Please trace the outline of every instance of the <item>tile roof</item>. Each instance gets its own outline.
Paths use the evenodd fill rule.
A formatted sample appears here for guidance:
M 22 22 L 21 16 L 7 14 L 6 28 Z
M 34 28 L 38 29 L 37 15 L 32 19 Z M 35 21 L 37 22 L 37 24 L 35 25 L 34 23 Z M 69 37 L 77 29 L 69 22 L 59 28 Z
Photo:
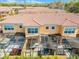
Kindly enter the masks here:
M 60 25 L 64 20 L 63 18 L 60 18 L 62 17 L 57 14 L 39 14 L 37 15 L 33 15 L 34 19 L 35 20 L 42 25 L 47 24 L 56 24 Z M 60 20 L 61 19 L 61 22 Z M 63 20 L 62 21 L 62 19 L 63 19 Z
M 63 13 L 59 14 L 61 13 L 54 13 L 52 14 L 27 14 L 21 15 L 23 14 L 13 16 L 9 16 L 5 17 L 5 20 L 0 23 L 22 23 L 27 26 L 30 25 L 30 26 L 33 25 L 39 25 L 50 24 L 54 24 L 66 26 L 78 26 L 79 22 L 78 18 L 79 20 L 79 17 L 73 14 Z
M 43 13 L 43 11 L 50 12 L 48 11 L 48 8 L 46 9 L 46 8 L 42 8 L 42 7 L 38 8 L 37 7 L 35 9 L 34 8 L 29 8 L 26 10 L 26 12 L 30 11 L 29 12 L 35 10 L 35 12 L 37 11 L 38 12 L 41 10 L 42 13 L 25 13 L 25 14 L 19 14 L 19 15 L 15 15 L 15 16 L 7 16 L 7 17 L 5 17 L 5 20 L 1 22 L 0 23 L 22 23 L 23 25 L 25 25 L 25 26 L 40 26 L 40 25 L 45 25 L 45 24 L 56 24 L 56 25 L 63 25 L 63 26 L 79 26 L 79 14 L 74 14 L 74 13 L 65 13 L 65 12 L 63 13 L 61 12 L 61 13 L 57 13 L 56 11 L 55 13 Z M 29 9 L 31 9 L 29 10 Z M 42 9 L 42 10 L 41 9 Z M 28 11 L 27 10 L 28 10 Z
M 66 26 L 79 26 L 79 15 L 71 13 L 72 14 L 68 14 L 64 15 L 68 17 L 66 19 L 67 21 L 63 24 L 61 25 Z
M 57 9 L 51 9 L 47 7 L 27 7 L 27 9 L 19 10 L 19 13 L 37 13 L 35 14 L 44 13 L 65 13 L 65 11 L 63 10 L 58 9 L 60 10 Z
M 0 23 L 4 24 L 5 23 L 13 23 L 11 24 L 15 23 L 13 24 L 19 24 L 19 23 L 24 25 L 25 26 L 40 26 L 38 24 L 33 21 L 31 17 L 29 17 L 26 15 L 27 16 L 23 15 L 17 15 L 13 16 L 9 16 L 5 17 L 5 20 L 1 22 Z
M 4 7 L 0 7 L 0 12 L 7 12 L 11 10 L 11 8 Z
M 24 8 L 19 6 L 18 6 L 16 7 L 0 7 L 0 12 L 8 12 L 13 9 L 15 8 L 20 9 Z

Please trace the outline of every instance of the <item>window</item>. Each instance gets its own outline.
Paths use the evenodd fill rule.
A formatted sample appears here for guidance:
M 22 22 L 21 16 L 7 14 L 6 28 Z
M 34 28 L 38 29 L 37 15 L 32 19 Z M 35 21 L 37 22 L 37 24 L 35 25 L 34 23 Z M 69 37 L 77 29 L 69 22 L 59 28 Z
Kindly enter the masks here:
M 65 28 L 64 31 L 64 33 L 68 34 L 72 34 L 75 33 L 75 28 Z
M 4 25 L 4 29 L 7 30 L 14 30 L 14 29 L 13 25 Z
M 22 28 L 22 25 L 18 26 L 21 28 Z
M 47 27 L 46 25 L 46 29 L 49 29 L 48 25 Z
M 48 36 L 44 36 L 40 37 L 42 38 L 42 43 L 49 41 L 48 40 Z
M 28 28 L 28 33 L 38 33 L 38 28 Z
M 54 25 L 53 27 L 52 25 L 52 29 L 55 29 Z

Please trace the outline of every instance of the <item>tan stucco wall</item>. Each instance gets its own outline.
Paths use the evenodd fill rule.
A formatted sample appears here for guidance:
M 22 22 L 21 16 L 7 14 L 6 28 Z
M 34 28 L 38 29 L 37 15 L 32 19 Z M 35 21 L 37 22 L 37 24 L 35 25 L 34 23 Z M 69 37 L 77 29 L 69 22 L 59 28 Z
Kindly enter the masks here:
M 34 34 L 29 34 L 28 32 L 28 28 L 31 26 L 27 26 L 26 28 L 25 26 L 25 35 L 26 37 L 33 36 L 38 36 L 40 32 L 39 31 L 39 26 L 32 26 L 34 27 L 38 27 L 38 33 Z
M 39 28 L 38 31 L 40 31 L 36 34 L 28 34 L 27 30 L 28 28 L 27 26 L 25 29 L 25 31 L 26 37 L 30 35 L 31 36 L 37 36 L 41 34 L 57 34 L 61 33 L 62 28 L 61 27 L 60 25 L 55 26 L 55 29 L 51 29 L 51 28 L 47 30 L 45 25 L 43 25 L 37 28 Z
M 56 25 L 55 28 L 56 29 L 46 29 L 46 27 L 47 26 L 43 25 L 41 26 L 40 27 L 40 31 L 39 29 L 41 35 L 42 34 L 56 34 L 61 33 L 61 26 Z
M 3 33 L 12 33 L 21 32 L 25 32 L 25 29 L 24 28 L 20 28 L 20 25 L 19 24 L 15 24 L 13 25 L 14 29 L 15 30 L 6 30 L 4 29 L 4 25 L 2 25 Z
M 77 34 L 79 34 L 79 28 L 77 28 Z
M 64 33 L 64 27 L 59 25 L 55 25 L 55 29 L 46 29 L 46 26 L 45 25 L 42 25 L 40 27 L 38 27 L 39 29 L 38 30 L 39 32 L 37 34 L 28 34 L 27 29 L 28 27 L 21 28 L 19 27 L 20 26 L 20 24 L 14 24 L 14 30 L 6 30 L 4 29 L 4 24 L 0 24 L 1 27 L 2 27 L 3 33 L 16 33 L 16 32 L 24 32 L 27 38 L 27 36 L 32 35 L 32 36 L 38 36 L 39 34 L 57 34 L 60 33 L 62 36 L 66 36 L 67 37 L 68 36 L 68 37 L 76 37 L 76 34 L 79 34 L 79 28 L 76 28 L 75 33 L 74 34 L 66 34 Z M 29 27 L 30 27 L 30 26 Z
M 64 31 L 64 27 L 62 27 L 62 36 L 71 37 L 76 37 L 77 32 L 78 34 L 78 29 L 76 27 L 75 32 L 76 33 L 70 34 L 65 34 Z

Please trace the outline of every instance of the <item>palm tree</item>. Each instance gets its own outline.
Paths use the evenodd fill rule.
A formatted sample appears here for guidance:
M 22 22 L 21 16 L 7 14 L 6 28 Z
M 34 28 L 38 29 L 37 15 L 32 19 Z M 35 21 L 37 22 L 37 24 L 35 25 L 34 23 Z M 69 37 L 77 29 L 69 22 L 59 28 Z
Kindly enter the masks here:
M 79 0 L 71 0 L 68 2 L 79 2 Z
M 24 8 L 26 8 L 26 0 L 24 0 Z

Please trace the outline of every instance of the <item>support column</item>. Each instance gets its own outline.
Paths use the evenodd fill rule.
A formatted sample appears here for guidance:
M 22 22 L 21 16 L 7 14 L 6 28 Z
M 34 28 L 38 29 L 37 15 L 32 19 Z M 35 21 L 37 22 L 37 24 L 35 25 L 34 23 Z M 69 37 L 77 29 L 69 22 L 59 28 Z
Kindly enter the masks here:
M 38 43 L 41 43 L 41 35 L 40 33 Z
M 26 38 L 25 42 L 22 49 L 21 55 L 25 56 L 26 55 L 26 51 L 28 42 L 28 38 Z
M 64 44 L 61 42 L 63 42 L 63 38 L 61 36 L 60 41 L 60 45 Z

